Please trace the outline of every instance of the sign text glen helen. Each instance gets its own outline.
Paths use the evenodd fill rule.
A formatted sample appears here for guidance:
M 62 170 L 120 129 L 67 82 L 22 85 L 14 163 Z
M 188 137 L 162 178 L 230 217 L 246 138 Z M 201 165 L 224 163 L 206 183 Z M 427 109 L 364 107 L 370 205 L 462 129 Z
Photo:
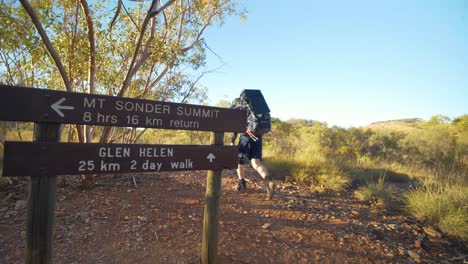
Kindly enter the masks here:
M 226 132 L 244 132 L 246 125 L 246 112 L 241 110 L 185 104 L 136 99 L 130 98 L 74 93 L 50 90 L 0 85 L 0 120 L 11 121 L 21 121 L 53 123 L 84 124 L 106 126 L 141 127 L 167 129 L 211 131 Z
M 178 171 L 201 170 L 213 170 L 232 169 L 237 167 L 237 150 L 236 146 L 164 145 L 95 144 L 61 143 L 14 142 L 5 142 L 5 150 L 4 167 L 4 176 L 33 176 L 36 171 L 45 171 L 53 175 L 66 175 L 112 173 L 141 172 Z M 24 166 L 24 164 L 31 164 L 31 166 Z

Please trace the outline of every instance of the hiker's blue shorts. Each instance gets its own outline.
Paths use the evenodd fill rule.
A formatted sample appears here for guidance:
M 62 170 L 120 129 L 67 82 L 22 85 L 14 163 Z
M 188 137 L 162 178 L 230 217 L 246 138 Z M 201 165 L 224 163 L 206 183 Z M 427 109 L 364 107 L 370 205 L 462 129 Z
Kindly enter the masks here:
M 253 139 L 246 135 L 241 135 L 240 138 L 238 146 L 238 158 L 239 164 L 248 164 L 251 159 L 257 159 L 262 160 L 262 137 L 257 135 L 258 139 L 259 140 L 255 141 Z

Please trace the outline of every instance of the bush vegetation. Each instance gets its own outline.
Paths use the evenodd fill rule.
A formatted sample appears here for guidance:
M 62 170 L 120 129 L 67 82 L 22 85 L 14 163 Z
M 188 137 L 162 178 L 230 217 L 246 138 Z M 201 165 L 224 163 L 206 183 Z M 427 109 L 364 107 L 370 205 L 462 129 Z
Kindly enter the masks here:
M 468 114 L 452 119 L 438 115 L 425 122 L 419 119 L 398 120 L 378 123 L 366 127 L 346 129 L 334 126 L 330 127 L 323 123 L 306 120 L 290 120 L 286 122 L 276 119 L 272 123 L 273 129 L 269 136 L 265 137 L 265 148 L 266 163 L 274 177 L 291 176 L 298 182 L 308 185 L 317 190 L 324 191 L 340 191 L 349 186 L 357 187 L 355 194 L 358 199 L 375 202 L 387 208 L 394 206 L 394 196 L 396 188 L 390 184 L 412 182 L 412 188 L 404 195 L 406 212 L 420 220 L 436 226 L 454 237 L 466 239 L 468 234 L 467 226 L 468 210 L 467 174 L 468 170 Z
M 384 178 L 380 178 L 377 182 L 371 182 L 364 186 L 359 187 L 355 192 L 356 198 L 363 201 L 368 201 L 376 204 L 381 206 L 385 208 L 391 208 L 395 205 L 392 201 L 392 197 L 395 192 L 395 188 L 391 185 L 385 183 Z
M 282 121 L 278 119 L 272 119 L 272 131 L 264 137 L 264 152 L 265 162 L 273 177 L 278 179 L 288 176 L 316 191 L 341 191 L 350 187 L 356 188 L 355 193 L 357 198 L 368 201 L 373 201 L 386 206 L 391 204 L 396 189 L 391 184 L 415 185 L 402 196 L 405 200 L 405 210 L 419 220 L 432 224 L 451 235 L 463 239 L 467 239 L 468 199 L 467 175 L 468 169 L 468 115 L 464 115 L 452 120 L 443 116 L 436 116 L 427 121 L 416 119 L 381 122 L 364 127 L 346 129 L 308 120 L 296 120 Z M 115 128 L 112 143 L 173 144 L 210 144 L 210 132 L 160 130 L 154 129 L 142 130 L 123 128 Z M 32 140 L 32 125 L 12 122 L 0 122 L 0 144 L 7 140 Z M 76 134 L 69 126 L 65 126 L 62 133 L 64 142 L 77 140 Z M 224 142 L 229 142 L 230 135 L 226 134 Z M 95 127 L 96 135 L 100 134 L 98 130 L 103 128 Z M 93 141 L 99 141 L 97 136 Z
M 416 218 L 437 226 L 443 231 L 447 233 L 460 238 L 464 240 L 468 240 L 468 233 L 467 229 L 468 223 L 468 188 L 465 186 L 449 185 L 445 186 L 441 185 L 436 185 L 432 187 L 425 186 L 409 191 L 406 195 L 407 205 L 406 210 Z

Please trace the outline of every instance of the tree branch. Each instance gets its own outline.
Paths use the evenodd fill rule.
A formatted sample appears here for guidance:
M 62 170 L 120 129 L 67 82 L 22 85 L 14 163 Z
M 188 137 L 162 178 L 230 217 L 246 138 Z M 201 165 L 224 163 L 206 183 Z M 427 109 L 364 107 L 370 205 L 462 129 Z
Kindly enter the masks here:
M 89 63 L 88 78 L 88 82 L 87 84 L 89 88 L 88 90 L 90 94 L 95 94 L 95 85 L 96 67 L 96 63 L 95 59 L 96 55 L 95 36 L 93 21 L 90 10 L 88 4 L 86 0 L 80 0 L 81 6 L 85 15 L 87 26 L 88 31 L 89 53 L 89 58 L 88 65 Z M 86 137 L 86 142 L 92 142 L 92 126 L 86 125 L 84 129 Z
M 74 64 L 73 63 L 76 54 L 75 49 L 77 43 L 79 19 L 79 11 L 80 7 L 78 2 L 76 2 L 74 18 L 73 24 L 73 28 L 71 30 L 71 36 L 68 35 L 68 29 L 63 31 L 65 34 L 68 40 L 72 41 L 68 47 L 68 50 L 66 56 L 68 60 L 68 72 L 69 82 L 73 84 L 74 80 L 73 69 Z M 65 24 L 68 24 L 68 17 L 65 12 L 64 17 Z M 75 90 L 77 90 L 76 88 L 75 86 Z
M 121 97 L 124 96 L 130 84 L 130 81 L 132 77 L 133 77 L 135 73 L 134 69 L 137 58 L 142 45 L 144 35 L 146 31 L 147 27 L 148 24 L 151 18 L 150 13 L 155 9 L 157 5 L 157 0 L 153 0 L 146 16 L 143 22 L 141 31 L 134 51 L 132 60 L 128 71 L 121 88 L 117 96 Z
M 154 20 L 153 19 L 152 24 L 150 36 L 147 41 L 146 40 L 145 46 L 141 54 L 139 61 L 135 63 L 135 65 L 132 73 L 133 77 L 143 65 L 149 56 L 150 54 L 149 49 L 150 51 L 151 43 L 154 39 L 156 25 L 156 21 Z
M 66 71 L 63 64 L 58 55 L 56 51 L 52 45 L 45 31 L 34 10 L 30 4 L 27 0 L 20 0 L 21 4 L 28 14 L 37 30 L 47 50 L 53 59 L 55 64 L 58 69 L 61 76 L 64 84 L 68 92 L 72 92 L 73 90 Z
M 178 16 L 178 14 L 174 19 L 174 14 L 177 12 L 172 12 L 170 13 L 170 17 L 168 18 L 164 9 L 162 12 L 164 20 L 164 24 L 165 30 L 164 29 L 163 39 L 167 39 L 167 37 L 170 31 L 169 24 L 176 20 Z M 161 4 L 162 6 L 162 2 L 161 0 Z
M 109 26 L 109 33 L 112 33 L 112 30 L 116 20 L 118 17 L 121 11 L 121 10 L 123 4 L 121 0 L 118 0 L 118 2 L 115 14 Z
M 4 64 L 7 71 L 7 75 L 9 79 L 9 83 L 8 81 L 7 84 L 14 85 L 14 80 L 13 75 L 11 71 L 10 64 L 8 61 L 8 56 L 7 58 L 6 54 L 4 59 L 4 54 L 1 50 L 0 53 L 1 62 L 2 61 L 4 61 Z
M 203 72 L 191 85 L 187 92 L 184 96 L 184 98 L 179 102 L 181 103 L 185 103 L 185 100 L 189 97 L 193 90 L 197 82 L 204 76 L 205 72 Z
M 198 77 L 191 85 L 187 92 L 184 96 L 180 103 L 185 103 L 185 101 L 190 95 L 195 87 L 196 83 L 206 74 L 214 72 L 221 68 L 224 65 L 220 65 L 219 67 L 209 70 L 206 70 L 201 73 Z
M 139 32 L 140 30 L 140 29 L 138 25 L 128 11 L 126 7 L 121 0 L 119 1 L 121 2 L 125 12 L 130 19 L 137 29 Z
M 145 18 L 143 22 L 139 37 L 133 55 L 130 65 L 125 78 L 123 82 L 120 90 L 116 96 L 122 97 L 124 96 L 130 84 L 130 79 L 137 73 L 134 71 L 136 62 L 137 62 L 138 55 L 140 51 L 145 33 L 149 22 L 151 18 L 150 15 L 157 6 L 157 0 L 153 0 Z M 109 137 L 110 133 L 110 127 L 105 127 L 102 135 L 99 142 L 103 143 L 107 141 Z
M 144 61 L 140 59 L 139 63 L 136 65 L 139 52 L 142 46 L 143 38 L 150 20 L 156 15 L 160 13 L 170 6 L 173 3 L 178 0 L 170 0 L 165 4 L 155 11 L 153 11 L 157 6 L 157 0 L 153 0 L 151 5 L 145 18 L 143 22 L 142 27 L 138 41 L 134 51 L 132 60 L 128 71 L 124 81 L 120 90 L 117 96 L 124 96 L 128 88 L 130 83 L 130 79 L 137 73 L 135 69 L 141 67 Z M 150 41 L 145 44 L 150 45 Z M 146 56 L 145 60 L 148 57 Z
M 179 30 L 178 34 L 179 34 L 177 42 L 177 46 L 179 46 L 181 41 L 182 35 L 183 35 L 182 33 L 185 17 L 186 13 L 188 10 L 189 9 L 185 9 L 182 13 L 181 16 L 179 28 Z M 182 1 L 181 3 L 181 10 L 182 8 Z
M 144 88 L 143 91 L 140 96 L 139 96 L 136 98 L 144 99 L 144 98 L 146 95 L 149 89 L 150 80 L 155 67 L 155 64 L 153 64 L 150 69 L 145 83 L 146 83 Z
M 145 128 L 140 132 L 141 133 L 137 135 L 133 141 L 133 142 L 130 143 L 134 143 L 133 144 L 137 142 L 140 138 L 147 130 L 147 128 Z
M 42 41 L 53 60 L 60 73 L 63 82 L 68 92 L 73 92 L 72 83 L 71 85 L 70 79 L 60 58 L 58 54 L 54 48 L 41 23 L 30 3 L 26 0 L 20 0 L 23 7 L 31 19 L 38 32 L 41 37 Z M 81 127 L 77 126 L 78 135 L 80 142 L 84 142 L 84 133 Z
M 95 59 L 96 55 L 95 36 L 95 34 L 93 22 L 90 10 L 88 4 L 86 0 L 80 0 L 81 5 L 86 18 L 86 20 L 88 31 L 89 53 L 89 66 L 88 79 L 89 93 L 94 94 L 95 92 L 95 85 L 96 67 L 96 63 Z
M 185 53 L 191 49 L 199 42 L 202 35 L 206 29 L 210 24 L 211 23 L 211 19 L 217 14 L 219 14 L 216 12 L 212 14 L 211 14 L 207 22 L 202 29 L 201 29 L 196 38 L 192 43 L 192 44 L 185 48 L 181 49 L 181 52 Z
M 169 70 L 169 66 L 166 66 L 164 69 L 156 78 L 149 86 L 152 87 L 157 83 L 161 81 L 162 78 L 166 75 Z
M 155 80 L 150 82 L 150 78 L 152 74 L 150 73 L 147 80 L 147 83 L 142 94 L 141 94 L 139 98 L 142 99 L 144 99 L 148 93 L 150 89 L 164 77 L 167 72 L 168 72 L 169 68 L 170 67 L 166 66 L 161 73 L 157 76 Z
M 168 7 L 174 2 L 178 0 L 169 0 L 165 5 L 161 6 L 158 10 L 154 11 L 149 14 L 149 17 L 152 18 L 156 16 L 166 9 Z

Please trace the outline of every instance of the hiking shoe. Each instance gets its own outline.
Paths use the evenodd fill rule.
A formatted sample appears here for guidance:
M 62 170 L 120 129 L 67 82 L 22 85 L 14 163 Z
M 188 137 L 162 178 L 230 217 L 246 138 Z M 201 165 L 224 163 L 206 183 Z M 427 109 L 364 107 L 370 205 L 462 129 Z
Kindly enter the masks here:
M 237 186 L 237 190 L 239 191 L 248 189 L 246 187 L 246 183 L 245 179 L 241 179 L 238 183 Z
M 267 178 L 269 179 L 265 180 L 265 184 L 267 192 L 267 196 L 266 200 L 272 200 L 273 197 L 275 192 L 275 184 L 272 180 L 271 178 Z

